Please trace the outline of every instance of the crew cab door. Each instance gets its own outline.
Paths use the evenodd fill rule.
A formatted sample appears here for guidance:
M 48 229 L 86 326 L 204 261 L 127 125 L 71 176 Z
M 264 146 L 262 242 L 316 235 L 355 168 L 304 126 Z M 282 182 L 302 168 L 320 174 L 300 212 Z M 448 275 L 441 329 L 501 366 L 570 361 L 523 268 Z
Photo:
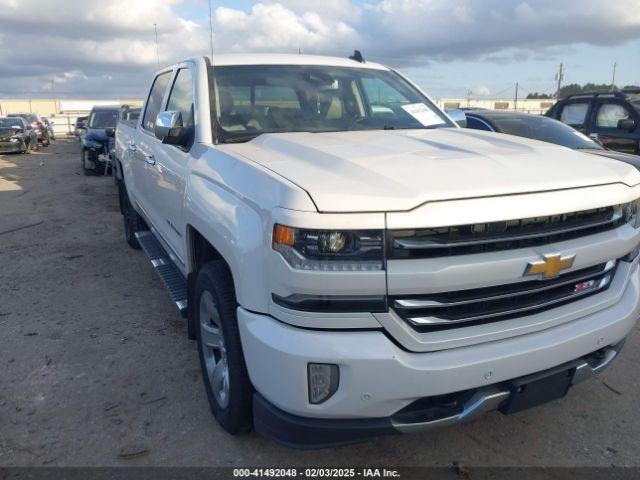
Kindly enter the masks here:
M 156 193 L 154 199 L 158 215 L 156 227 L 165 241 L 169 244 L 178 262 L 185 267 L 186 243 L 185 235 L 186 229 L 183 212 L 184 197 L 190 151 L 194 141 L 194 90 L 195 66 L 187 62 L 178 66 L 174 72 L 165 104 L 161 111 L 179 111 L 182 116 L 182 123 L 185 130 L 185 145 L 173 145 L 160 143 L 153 152 L 155 162 L 153 166 L 148 167 L 148 181 Z
M 154 132 L 156 117 L 163 107 L 165 102 L 169 85 L 173 74 L 171 69 L 158 74 L 153 83 L 145 105 L 141 121 L 129 146 L 130 163 L 133 180 L 133 185 L 127 185 L 127 189 L 132 187 L 135 200 L 152 228 L 162 236 L 161 225 L 163 221 L 163 213 L 158 202 L 159 190 L 157 183 L 157 168 L 156 155 L 164 146 L 161 141 L 156 138 Z
M 589 131 L 590 136 L 597 139 L 607 148 L 618 151 L 628 153 L 639 153 L 640 123 L 640 116 L 623 102 L 613 99 L 603 99 L 597 101 L 592 118 L 592 122 Z M 620 119 L 634 126 L 631 128 L 619 124 Z

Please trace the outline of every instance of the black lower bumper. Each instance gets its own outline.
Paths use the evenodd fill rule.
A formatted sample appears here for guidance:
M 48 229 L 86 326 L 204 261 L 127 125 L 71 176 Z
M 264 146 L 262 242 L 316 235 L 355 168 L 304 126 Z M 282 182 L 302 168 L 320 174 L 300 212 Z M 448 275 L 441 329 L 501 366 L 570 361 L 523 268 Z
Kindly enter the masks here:
M 262 435 L 287 447 L 303 449 L 316 449 L 367 441 L 379 436 L 420 431 L 469 421 L 495 409 L 505 414 L 514 413 L 543 404 L 564 396 L 570 387 L 591 377 L 605 369 L 615 359 L 625 340 L 554 368 L 490 386 L 435 397 L 421 398 L 390 417 L 382 418 L 344 419 L 300 417 L 286 412 L 273 405 L 259 393 L 254 394 L 253 405 L 254 428 Z
M 253 401 L 254 428 L 262 435 L 278 443 L 291 448 L 308 449 L 315 449 L 361 442 L 372 439 L 379 436 L 400 433 L 393 426 L 390 418 L 350 419 L 331 419 L 302 417 L 293 415 L 283 411 L 272 404 L 256 392 Z

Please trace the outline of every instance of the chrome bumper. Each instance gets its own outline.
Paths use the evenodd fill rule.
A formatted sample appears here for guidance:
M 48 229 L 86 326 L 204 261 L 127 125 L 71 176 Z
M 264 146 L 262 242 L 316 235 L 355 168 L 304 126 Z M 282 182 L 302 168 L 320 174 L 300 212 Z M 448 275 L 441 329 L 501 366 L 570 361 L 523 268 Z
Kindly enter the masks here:
M 391 417 L 391 425 L 400 432 L 407 433 L 421 431 L 471 421 L 491 411 L 497 410 L 510 396 L 511 392 L 507 387 L 499 386 L 490 386 L 479 390 L 464 404 L 461 412 L 455 415 L 423 422 L 414 422 L 408 423 L 395 420 Z M 603 349 L 597 359 L 579 359 L 567 365 L 567 369 L 576 368 L 571 382 L 571 387 L 587 380 L 606 369 L 618 355 L 624 343 L 622 340 L 617 344 Z

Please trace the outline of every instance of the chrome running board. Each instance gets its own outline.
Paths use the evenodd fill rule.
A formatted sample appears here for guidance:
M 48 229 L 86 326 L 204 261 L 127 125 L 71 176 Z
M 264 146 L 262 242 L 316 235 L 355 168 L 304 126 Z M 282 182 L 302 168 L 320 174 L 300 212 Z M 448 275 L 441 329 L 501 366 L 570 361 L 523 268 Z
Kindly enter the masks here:
M 151 231 L 146 231 L 135 232 L 136 238 L 149 259 L 152 265 L 162 280 L 168 291 L 173 301 L 182 315 L 186 317 L 187 307 L 187 282 L 185 278 L 175 265 L 164 249 L 156 239 Z

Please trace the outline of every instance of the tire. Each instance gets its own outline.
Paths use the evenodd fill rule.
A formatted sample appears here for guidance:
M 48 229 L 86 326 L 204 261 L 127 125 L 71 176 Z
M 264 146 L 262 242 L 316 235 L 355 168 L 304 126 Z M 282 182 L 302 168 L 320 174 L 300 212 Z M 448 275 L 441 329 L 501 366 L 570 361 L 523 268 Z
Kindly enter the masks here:
M 98 174 L 95 168 L 87 168 L 86 165 L 86 160 L 88 153 L 87 149 L 82 149 L 81 156 L 81 162 L 83 173 L 87 176 L 94 176 Z
M 199 356 L 203 379 L 211 411 L 218 422 L 228 433 L 235 434 L 252 430 L 252 400 L 253 390 L 246 367 L 236 315 L 237 304 L 232 277 L 226 264 L 221 260 L 216 260 L 206 264 L 198 271 L 195 286 L 194 298 L 195 304 L 194 313 Z
M 124 182 L 119 182 L 119 191 L 120 209 L 123 216 L 125 240 L 132 249 L 141 249 L 140 245 L 135 235 L 136 232 L 147 230 L 148 228 L 141 216 L 135 211 L 129 199 Z

